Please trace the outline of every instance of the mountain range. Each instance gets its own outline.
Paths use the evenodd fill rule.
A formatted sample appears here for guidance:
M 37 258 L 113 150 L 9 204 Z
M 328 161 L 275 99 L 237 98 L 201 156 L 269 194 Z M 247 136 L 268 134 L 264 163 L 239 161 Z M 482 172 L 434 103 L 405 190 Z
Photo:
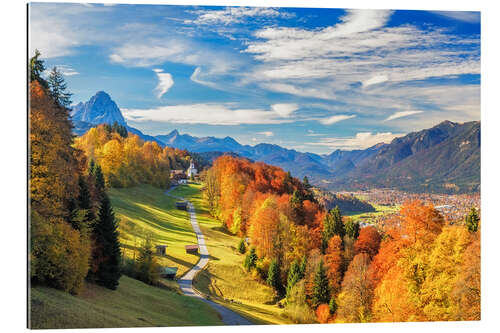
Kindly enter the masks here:
M 202 156 L 212 159 L 225 153 L 229 153 L 280 167 L 301 178 L 307 176 L 312 183 L 331 190 L 351 190 L 378 187 L 394 188 L 414 192 L 457 193 L 480 191 L 480 121 L 474 121 L 460 124 L 449 121 L 445 121 L 429 129 L 413 132 L 398 138 L 387 144 L 381 143 L 363 150 L 338 150 L 322 155 L 298 151 L 273 144 L 242 145 L 232 138 L 198 137 L 180 133 L 176 130 L 164 135 L 150 136 L 128 125 L 115 102 L 104 92 L 100 91 L 87 102 L 79 103 L 72 108 L 71 115 L 75 127 L 74 132 L 79 136 L 92 127 L 104 123 L 112 124 L 116 122 L 127 127 L 128 130 L 145 140 L 154 141 L 163 146 L 169 146 L 198 153 Z

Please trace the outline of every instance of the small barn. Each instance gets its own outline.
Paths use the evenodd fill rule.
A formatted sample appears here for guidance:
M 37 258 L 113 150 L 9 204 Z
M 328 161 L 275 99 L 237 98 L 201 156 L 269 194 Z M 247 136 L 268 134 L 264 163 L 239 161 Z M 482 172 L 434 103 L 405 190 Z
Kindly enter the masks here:
M 177 201 L 176 204 L 175 203 L 177 209 L 187 210 L 187 202 L 185 201 Z
M 177 273 L 178 267 L 162 267 L 160 270 L 160 277 L 170 279 L 175 279 L 175 277 Z
M 164 256 L 166 255 L 166 251 L 167 245 L 156 245 L 156 254 L 160 256 Z
M 185 247 L 186 253 L 191 254 L 197 254 L 198 252 L 198 245 L 186 245 Z

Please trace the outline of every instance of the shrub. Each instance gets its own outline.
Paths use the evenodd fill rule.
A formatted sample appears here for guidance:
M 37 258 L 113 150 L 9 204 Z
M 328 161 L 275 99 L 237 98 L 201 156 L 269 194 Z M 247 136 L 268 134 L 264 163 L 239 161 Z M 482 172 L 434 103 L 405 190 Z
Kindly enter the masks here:
M 316 310 L 316 315 L 318 322 L 323 323 L 327 323 L 330 316 L 330 309 L 328 304 L 323 304 L 325 303 L 321 304 L 320 304 Z

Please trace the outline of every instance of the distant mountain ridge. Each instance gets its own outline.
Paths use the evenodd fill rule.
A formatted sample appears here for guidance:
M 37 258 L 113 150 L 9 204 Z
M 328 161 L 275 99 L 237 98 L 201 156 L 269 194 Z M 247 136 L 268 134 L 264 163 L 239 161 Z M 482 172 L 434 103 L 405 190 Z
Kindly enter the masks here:
M 154 141 L 163 146 L 169 146 L 194 152 L 212 158 L 228 153 L 273 165 L 279 166 L 300 178 L 307 176 L 312 183 L 333 190 L 350 190 L 377 187 L 395 188 L 415 192 L 463 193 L 480 190 L 480 122 L 476 121 L 460 124 L 449 121 L 445 121 L 431 128 L 411 133 L 395 139 L 390 143 L 380 143 L 367 149 L 350 151 L 338 150 L 322 155 L 289 149 L 273 144 L 262 143 L 254 146 L 240 144 L 231 137 L 220 138 L 212 137 L 197 137 L 174 130 L 165 135 L 149 136 L 127 125 L 118 107 L 108 94 L 101 91 L 84 103 L 80 103 L 73 107 L 71 114 L 75 127 L 74 132 L 80 136 L 92 127 L 102 123 L 111 124 L 115 122 L 126 126 L 129 131 L 148 141 Z

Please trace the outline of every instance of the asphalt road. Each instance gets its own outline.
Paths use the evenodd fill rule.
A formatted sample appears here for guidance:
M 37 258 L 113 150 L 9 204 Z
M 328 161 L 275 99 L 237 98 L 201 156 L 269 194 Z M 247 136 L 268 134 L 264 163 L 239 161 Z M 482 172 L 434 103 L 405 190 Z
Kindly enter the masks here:
M 188 211 L 190 215 L 190 221 L 197 238 L 200 256 L 200 259 L 194 267 L 182 276 L 178 283 L 182 292 L 187 296 L 199 298 L 200 299 L 214 308 L 220 315 L 223 322 L 227 325 L 255 325 L 251 322 L 235 312 L 215 302 L 208 300 L 202 295 L 197 292 L 193 287 L 193 278 L 208 264 L 209 258 L 209 253 L 205 241 L 204 236 L 198 224 L 194 207 L 191 202 L 188 201 Z M 185 200 L 184 198 L 173 196 L 169 192 L 175 188 L 172 188 L 165 192 L 166 195 L 173 197 L 179 200 Z

